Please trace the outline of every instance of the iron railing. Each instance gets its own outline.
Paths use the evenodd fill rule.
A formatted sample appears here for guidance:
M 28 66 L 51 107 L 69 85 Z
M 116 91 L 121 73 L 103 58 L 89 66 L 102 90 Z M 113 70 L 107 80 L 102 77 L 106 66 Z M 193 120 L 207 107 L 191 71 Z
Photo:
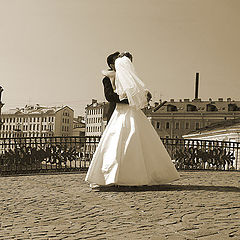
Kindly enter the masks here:
M 86 170 L 89 166 L 90 162 L 98 144 L 100 137 L 28 137 L 24 138 L 0 138 L 0 175 L 19 173 L 43 172 L 50 171 L 75 171 Z
M 240 143 L 238 142 L 212 141 L 208 140 L 188 139 L 178 139 L 162 138 L 162 141 L 166 148 L 171 158 L 175 163 L 175 166 L 179 169 L 196 169 L 203 170 L 207 169 L 212 170 L 240 170 Z
M 100 137 L 27 137 L 25 138 L 0 138 L 0 175 L 4 175 L 24 173 L 44 172 L 55 171 L 78 171 L 87 170 L 100 139 Z M 161 139 L 177 169 L 194 169 L 199 170 L 203 169 L 216 170 L 240 170 L 240 143 L 233 142 L 210 141 L 187 139 L 179 139 L 161 138 Z

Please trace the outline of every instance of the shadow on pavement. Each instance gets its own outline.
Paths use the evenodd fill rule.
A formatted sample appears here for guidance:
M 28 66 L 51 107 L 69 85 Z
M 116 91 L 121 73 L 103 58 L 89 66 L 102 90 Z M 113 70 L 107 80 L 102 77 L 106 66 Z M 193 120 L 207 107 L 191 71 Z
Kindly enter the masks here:
M 194 185 L 156 185 L 152 186 L 102 186 L 95 188 L 94 189 L 94 190 L 102 192 L 138 192 L 157 191 L 197 191 L 201 190 L 206 191 L 228 192 L 240 192 L 240 188 L 239 187 L 227 186 L 214 186 Z

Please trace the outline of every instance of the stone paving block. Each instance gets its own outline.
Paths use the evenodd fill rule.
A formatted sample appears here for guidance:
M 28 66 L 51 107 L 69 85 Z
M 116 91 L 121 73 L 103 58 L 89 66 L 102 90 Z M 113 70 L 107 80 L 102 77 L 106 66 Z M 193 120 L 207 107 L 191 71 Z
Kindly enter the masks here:
M 213 240 L 223 236 L 227 239 L 240 239 L 240 234 L 238 230 L 240 218 L 240 191 L 239 187 L 240 172 L 226 172 L 180 171 L 181 179 L 171 184 L 162 186 L 108 188 L 97 190 L 90 190 L 88 184 L 84 182 L 85 174 L 31 175 L 33 176 L 2 177 L 0 192 L 0 219 L 2 223 L 0 227 L 0 239 L 6 239 L 6 237 L 13 237 L 21 239 L 84 239 L 84 235 L 88 239 L 115 239 L 119 240 L 136 239 L 144 240 L 157 238 L 182 240 L 190 240 L 194 239 Z
M 166 240 L 166 238 L 163 234 L 162 236 L 158 235 L 159 236 L 153 236 L 149 239 L 154 240 Z

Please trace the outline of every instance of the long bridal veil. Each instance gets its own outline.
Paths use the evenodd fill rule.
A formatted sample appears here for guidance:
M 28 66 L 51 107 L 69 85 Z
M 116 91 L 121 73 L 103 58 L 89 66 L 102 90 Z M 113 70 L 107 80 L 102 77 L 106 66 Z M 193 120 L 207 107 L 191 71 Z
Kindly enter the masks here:
M 133 65 L 129 58 L 125 56 L 122 57 L 118 58 L 117 58 L 115 62 L 116 74 L 116 78 L 115 82 L 116 86 L 116 92 L 119 96 L 120 100 L 127 98 L 129 102 L 129 106 L 133 106 L 139 109 L 144 108 L 147 104 L 147 94 L 148 90 L 146 89 L 145 85 L 137 75 Z

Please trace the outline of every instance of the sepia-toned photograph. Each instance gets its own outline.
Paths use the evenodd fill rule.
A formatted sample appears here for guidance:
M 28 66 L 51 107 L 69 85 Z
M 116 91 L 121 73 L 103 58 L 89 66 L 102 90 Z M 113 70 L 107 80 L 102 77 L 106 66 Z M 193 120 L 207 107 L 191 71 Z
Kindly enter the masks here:
M 63 239 L 76 240 L 82 239 L 97 240 L 240 240 L 240 33 L 240 0 L 0 0 L 0 209 L 0 240 L 59 240 Z

